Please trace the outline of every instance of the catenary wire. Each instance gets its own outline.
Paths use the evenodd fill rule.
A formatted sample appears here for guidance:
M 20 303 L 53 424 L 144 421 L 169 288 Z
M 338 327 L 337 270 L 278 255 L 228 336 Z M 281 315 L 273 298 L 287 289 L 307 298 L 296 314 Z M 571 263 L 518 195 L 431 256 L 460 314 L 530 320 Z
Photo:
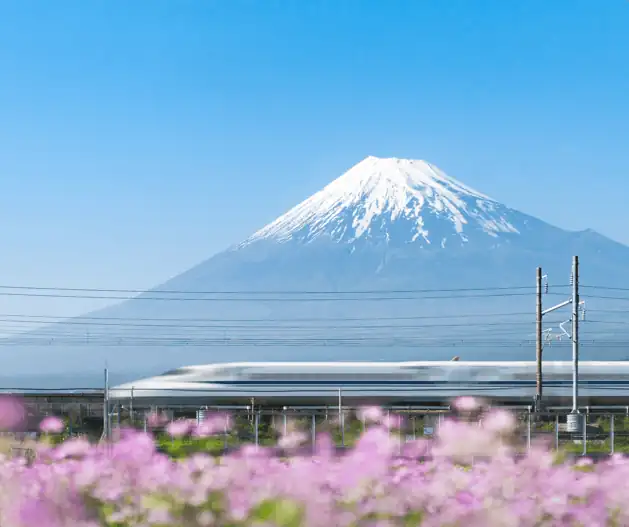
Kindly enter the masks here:
M 81 315 L 74 317 L 59 317 L 51 315 L 0 314 L 0 317 L 11 317 L 31 319 L 55 319 L 50 322 L 59 323 L 79 318 L 83 320 L 127 321 L 156 322 L 216 322 L 220 323 L 229 322 L 305 322 L 332 321 L 350 321 L 354 322 L 363 321 L 408 320 L 430 320 L 472 318 L 488 318 L 503 317 L 530 316 L 532 312 L 523 311 L 519 312 L 495 313 L 472 313 L 445 315 L 392 316 L 358 317 L 304 317 L 264 318 L 231 318 L 227 319 L 215 318 L 164 318 L 130 317 L 88 316 Z
M 0 292 L 0 296 L 15 297 L 84 299 L 113 300 L 173 301 L 194 302 L 320 302 L 357 301 L 359 302 L 372 301 L 429 300 L 456 299 L 460 300 L 469 299 L 530 296 L 532 294 L 524 292 L 476 294 L 476 293 L 457 295 L 452 294 L 444 295 L 408 296 L 339 297 L 289 298 L 276 297 L 250 298 L 235 297 L 223 298 L 160 297 L 150 296 L 139 296 L 135 297 L 92 295 L 66 294 L 54 294 L 11 292 Z M 548 295 L 557 295 L 561 293 L 548 293 Z
M 0 291 L 9 289 L 18 290 L 65 292 L 111 293 L 138 294 L 150 293 L 155 294 L 197 294 L 202 295 L 225 294 L 243 295 L 278 294 L 329 294 L 333 295 L 342 294 L 377 294 L 388 293 L 392 294 L 415 293 L 462 292 L 498 291 L 519 290 L 535 290 L 535 286 L 506 286 L 471 288 L 447 288 L 375 290 L 320 290 L 253 290 L 245 291 L 241 290 L 223 291 L 166 290 L 153 289 L 149 290 L 131 289 L 78 288 L 58 287 L 45 287 L 21 285 L 16 286 L 10 285 L 0 285 Z M 569 287 L 568 285 L 557 285 L 552 287 L 562 288 Z

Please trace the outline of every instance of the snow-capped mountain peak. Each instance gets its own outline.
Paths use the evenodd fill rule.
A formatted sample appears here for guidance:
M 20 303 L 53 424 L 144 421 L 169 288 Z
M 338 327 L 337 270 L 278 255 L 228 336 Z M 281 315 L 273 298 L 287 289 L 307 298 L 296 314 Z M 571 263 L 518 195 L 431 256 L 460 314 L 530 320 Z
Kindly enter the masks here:
M 519 234 L 512 216 L 519 214 L 487 196 L 450 177 L 438 168 L 424 161 L 392 158 L 378 158 L 369 156 L 321 190 L 251 236 L 241 246 L 263 239 L 285 242 L 292 240 L 307 243 L 325 236 L 337 242 L 356 243 L 359 239 L 390 243 L 404 243 L 417 242 L 431 244 L 439 243 L 442 248 L 451 243 L 452 236 L 459 243 L 467 243 L 471 237 L 480 234 L 494 238 L 501 234 Z

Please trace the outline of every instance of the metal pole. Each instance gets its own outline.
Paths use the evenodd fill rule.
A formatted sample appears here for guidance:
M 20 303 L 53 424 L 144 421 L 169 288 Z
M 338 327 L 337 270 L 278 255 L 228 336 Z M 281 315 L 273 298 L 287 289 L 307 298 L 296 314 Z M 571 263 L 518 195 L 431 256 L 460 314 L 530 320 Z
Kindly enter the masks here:
M 259 445 L 259 416 L 260 418 L 259 412 L 255 412 L 255 446 L 258 447 Z
M 540 410 L 542 395 L 543 384 L 542 373 L 542 289 L 542 268 L 538 267 L 536 271 L 536 399 L 535 403 L 537 412 Z
M 316 418 L 315 414 L 312 414 L 311 424 L 312 448 L 313 453 L 315 452 L 316 446 Z
M 130 408 L 130 424 L 133 429 L 134 423 L 134 413 L 133 409 L 134 393 L 134 388 L 132 385 L 131 389 Z
M 573 361 L 573 404 L 572 413 L 578 413 L 578 366 L 579 344 L 579 326 L 578 310 L 579 302 L 579 275 L 578 256 L 574 256 L 573 261 L 573 277 L 572 308 L 572 339 Z
M 402 445 L 403 438 L 402 437 L 401 414 L 398 414 L 398 430 L 399 438 L 398 451 L 398 455 L 401 455 Z
M 583 455 L 585 456 L 587 453 L 587 428 L 588 414 L 586 414 L 583 419 Z
M 283 412 L 283 424 L 284 436 L 288 435 L 287 434 L 287 420 L 286 409 L 284 409 Z
M 556 450 L 559 450 L 559 416 L 557 413 L 555 421 L 555 446 Z
M 527 449 L 530 450 L 531 446 L 531 416 L 530 407 L 527 416 Z
M 104 402 L 103 423 L 104 435 L 106 440 L 108 440 L 110 436 L 109 431 L 109 402 L 108 383 L 109 385 L 108 376 L 108 370 L 106 367 L 104 370 Z
M 341 431 L 341 446 L 345 448 L 345 438 L 344 421 L 342 409 L 342 390 L 343 389 L 339 388 L 339 420 Z
M 614 447 L 615 449 L 614 440 L 614 416 L 615 415 L 611 414 L 610 421 L 610 453 L 614 455 Z
M 573 256 L 573 267 L 571 276 L 572 290 L 572 297 L 571 301 L 572 305 L 572 330 L 571 334 L 572 346 L 572 368 L 573 372 L 572 401 L 572 408 L 571 412 L 568 416 L 567 424 L 568 432 L 575 433 L 579 432 L 579 427 L 583 425 L 580 418 L 578 407 L 578 364 L 579 344 L 578 323 L 579 291 L 578 289 L 579 279 L 578 256 Z

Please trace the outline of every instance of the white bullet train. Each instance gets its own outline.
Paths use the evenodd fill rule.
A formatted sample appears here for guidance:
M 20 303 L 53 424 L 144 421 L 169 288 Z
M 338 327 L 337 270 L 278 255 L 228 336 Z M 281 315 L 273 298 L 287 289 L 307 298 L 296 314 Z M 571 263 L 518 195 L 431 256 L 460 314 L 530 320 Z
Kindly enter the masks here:
M 536 362 L 464 362 L 456 358 L 452 361 L 434 362 L 273 362 L 213 364 L 182 367 L 157 376 L 117 386 L 110 390 L 110 400 L 126 404 L 132 399 L 139 405 L 207 405 L 250 404 L 253 398 L 255 405 L 309 405 L 338 403 L 339 391 L 346 404 L 415 404 L 442 403 L 458 396 L 469 395 L 515 403 L 533 401 L 536 385 Z M 583 404 L 629 404 L 629 361 L 600 362 L 584 361 L 579 363 L 579 397 Z M 572 394 L 572 362 L 543 362 L 544 399 L 557 403 L 569 401 Z

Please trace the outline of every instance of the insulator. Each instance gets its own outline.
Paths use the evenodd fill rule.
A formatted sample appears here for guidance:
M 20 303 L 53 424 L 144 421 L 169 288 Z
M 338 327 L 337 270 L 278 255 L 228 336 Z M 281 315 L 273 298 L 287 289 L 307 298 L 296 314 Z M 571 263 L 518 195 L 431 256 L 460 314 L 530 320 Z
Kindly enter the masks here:
M 583 309 L 582 314 L 582 320 L 585 321 L 586 319 L 586 311 L 587 310 Z
M 575 274 L 571 273 L 570 278 L 570 285 L 573 285 L 574 283 L 574 275 Z
M 548 282 L 547 281 L 544 285 L 544 291 L 547 295 L 549 288 Z

